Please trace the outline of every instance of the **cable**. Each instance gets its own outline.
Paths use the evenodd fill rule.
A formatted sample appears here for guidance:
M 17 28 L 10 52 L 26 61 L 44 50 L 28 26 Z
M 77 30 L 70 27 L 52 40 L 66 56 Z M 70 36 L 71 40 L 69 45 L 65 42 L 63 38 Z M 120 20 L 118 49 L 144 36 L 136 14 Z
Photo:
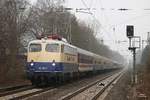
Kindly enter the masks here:
M 105 13 L 103 13 L 104 15 L 105 21 L 108 22 L 109 26 L 110 25 L 108 21 L 109 21 L 108 16 L 107 17 Z M 115 35 L 113 35 L 115 42 L 117 39 L 116 40 L 116 35 L 113 29 L 113 34 Z M 103 8 L 103 6 L 101 0 L 98 0 L 101 7 Z M 104 12 L 100 9 L 97 10 L 101 13 L 102 12 Z M 101 11 L 99 11 L 99 10 L 100 10 Z
M 102 29 L 107 33 L 109 33 L 102 25 L 98 20 L 99 27 L 100 25 Z M 88 10 L 91 14 L 93 18 L 97 20 L 97 19 L 90 10 L 89 8 Z M 81 1 L 86 8 L 88 8 L 87 4 L 83 1 L 85 0 L 81 0 Z M 109 37 L 111 36 L 107 34 L 108 38 Z M 96 35 L 97 35 L 97 34 L 96 33 Z

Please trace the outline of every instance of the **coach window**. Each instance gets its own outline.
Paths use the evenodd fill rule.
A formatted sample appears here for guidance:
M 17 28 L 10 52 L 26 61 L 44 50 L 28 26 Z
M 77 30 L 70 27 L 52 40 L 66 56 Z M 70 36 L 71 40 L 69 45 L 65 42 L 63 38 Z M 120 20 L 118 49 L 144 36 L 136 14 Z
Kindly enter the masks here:
M 30 44 L 29 51 L 30 52 L 40 52 L 41 50 L 41 44 Z
M 59 52 L 59 44 L 47 44 L 46 47 L 46 51 L 51 52 Z
M 63 49 L 64 53 L 72 54 L 76 55 L 76 49 L 67 45 L 64 45 L 64 51 Z

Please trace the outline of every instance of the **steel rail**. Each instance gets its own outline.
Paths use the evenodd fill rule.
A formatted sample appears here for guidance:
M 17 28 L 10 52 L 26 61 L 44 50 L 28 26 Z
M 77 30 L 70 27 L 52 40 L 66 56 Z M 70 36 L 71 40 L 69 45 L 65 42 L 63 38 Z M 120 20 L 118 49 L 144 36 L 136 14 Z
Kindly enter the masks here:
M 24 84 L 26 85 L 22 85 L 10 86 L 2 88 L 0 88 L 0 93 L 5 91 L 9 91 L 14 90 L 16 89 L 25 87 L 31 85 L 29 84 Z
M 23 91 L 15 93 L 1 97 L 0 96 L 0 100 L 18 100 L 22 99 L 35 95 L 42 93 L 46 91 L 52 90 L 56 88 L 50 87 L 46 88 L 34 88 Z
M 29 85 L 21 87 L 16 87 L 12 89 L 11 87 L 11 89 L 7 89 L 7 90 L 0 93 L 0 97 L 1 97 L 12 94 L 23 91 L 35 88 L 35 86 Z
M 105 80 L 113 75 L 111 74 L 112 75 L 108 75 L 99 80 L 96 81 L 86 86 L 81 88 L 74 92 L 70 93 L 67 95 L 60 98 L 60 100 L 69 100 L 79 94 L 93 86 L 97 84 L 98 83 L 99 83 L 104 80 Z M 113 74 L 114 74 L 114 73 L 113 72 Z
M 112 83 L 120 77 L 123 73 L 121 73 L 115 77 L 112 81 L 105 86 L 104 85 L 103 89 L 98 92 L 91 100 L 97 100 L 98 97 L 103 94 L 104 91 L 111 85 L 112 85 Z

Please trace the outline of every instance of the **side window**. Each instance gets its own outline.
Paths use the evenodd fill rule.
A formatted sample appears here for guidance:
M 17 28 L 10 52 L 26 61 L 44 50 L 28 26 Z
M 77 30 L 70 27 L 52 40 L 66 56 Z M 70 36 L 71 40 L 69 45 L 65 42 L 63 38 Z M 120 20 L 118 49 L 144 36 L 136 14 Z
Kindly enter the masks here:
M 29 52 L 40 52 L 42 48 L 41 49 L 41 44 L 30 44 L 29 48 Z
M 93 62 L 93 58 L 90 56 L 89 56 L 82 54 L 77 55 L 79 56 L 79 60 L 78 58 L 79 63 L 85 63 L 92 64 Z
M 61 50 L 65 53 L 72 54 L 76 55 L 77 51 L 76 53 L 76 49 L 71 47 L 67 45 L 64 45 L 63 49 L 64 47 L 64 50 Z
M 59 44 L 47 44 L 45 50 L 48 52 L 59 52 Z

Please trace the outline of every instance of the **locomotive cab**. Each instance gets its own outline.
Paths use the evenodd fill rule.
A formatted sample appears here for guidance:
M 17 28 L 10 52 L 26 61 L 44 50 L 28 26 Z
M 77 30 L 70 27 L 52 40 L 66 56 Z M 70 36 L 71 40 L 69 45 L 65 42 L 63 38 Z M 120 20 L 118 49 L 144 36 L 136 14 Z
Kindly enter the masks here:
M 36 71 L 48 71 L 48 68 L 50 72 L 51 71 L 54 69 L 49 69 L 48 65 L 49 66 L 55 66 L 56 69 L 57 63 L 58 61 L 59 63 L 61 59 L 60 55 L 61 51 L 61 45 L 57 43 L 36 43 L 32 42 L 34 43 L 30 43 L 28 53 L 28 59 L 27 59 L 29 64 L 31 65 L 28 65 Z M 57 71 L 61 70 L 59 69 L 59 67 Z
M 56 74 L 61 74 L 73 72 L 78 71 L 77 64 L 77 52 L 76 48 L 67 43 L 66 42 L 54 39 L 42 39 L 40 40 L 34 40 L 30 42 L 28 46 L 27 61 L 27 73 L 28 77 L 31 81 L 32 79 L 36 80 L 40 78 L 38 77 L 43 77 L 47 79 L 51 78 L 52 77 L 56 76 Z

